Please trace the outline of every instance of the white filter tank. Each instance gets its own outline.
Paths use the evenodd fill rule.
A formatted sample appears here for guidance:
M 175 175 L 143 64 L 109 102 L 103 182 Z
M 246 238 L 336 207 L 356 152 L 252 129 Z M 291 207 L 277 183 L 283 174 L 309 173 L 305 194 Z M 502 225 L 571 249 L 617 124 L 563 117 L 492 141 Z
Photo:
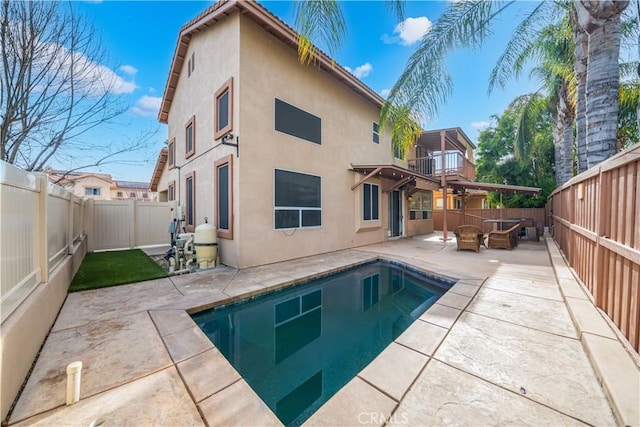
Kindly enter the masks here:
M 202 269 L 214 267 L 216 263 L 218 249 L 217 246 L 217 231 L 216 227 L 208 223 L 205 217 L 205 223 L 198 226 L 195 230 L 193 244 L 195 248 L 198 266 Z

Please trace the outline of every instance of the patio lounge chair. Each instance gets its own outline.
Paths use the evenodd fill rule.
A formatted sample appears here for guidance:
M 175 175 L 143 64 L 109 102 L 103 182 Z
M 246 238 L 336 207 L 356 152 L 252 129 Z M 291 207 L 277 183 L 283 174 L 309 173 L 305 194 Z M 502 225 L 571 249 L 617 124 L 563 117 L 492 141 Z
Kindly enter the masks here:
M 471 225 L 461 225 L 455 229 L 454 233 L 456 237 L 457 241 L 457 251 L 465 249 L 473 250 L 479 253 L 480 245 L 484 245 L 484 232 L 481 228 Z
M 502 248 L 511 250 L 513 248 L 517 246 L 518 237 L 517 236 L 520 225 L 519 223 L 506 230 L 501 230 L 491 231 L 488 235 L 488 248 Z

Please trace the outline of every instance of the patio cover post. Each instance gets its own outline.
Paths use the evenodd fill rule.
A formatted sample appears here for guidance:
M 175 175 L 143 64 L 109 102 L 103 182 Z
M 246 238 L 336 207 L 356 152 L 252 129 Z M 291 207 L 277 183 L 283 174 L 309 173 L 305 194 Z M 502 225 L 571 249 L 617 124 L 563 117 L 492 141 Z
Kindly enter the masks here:
M 448 240 L 447 231 L 447 204 L 448 200 L 447 195 L 447 188 L 445 170 L 446 153 L 445 152 L 445 141 L 446 131 L 442 130 L 440 131 L 441 145 L 441 183 L 443 199 L 443 240 Z

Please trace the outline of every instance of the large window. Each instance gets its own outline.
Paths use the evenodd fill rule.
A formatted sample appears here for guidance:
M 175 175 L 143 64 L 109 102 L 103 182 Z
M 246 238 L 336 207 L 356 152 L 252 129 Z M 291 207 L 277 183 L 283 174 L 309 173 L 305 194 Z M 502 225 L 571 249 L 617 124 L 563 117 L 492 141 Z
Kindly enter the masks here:
M 379 124 L 374 122 L 372 128 L 372 139 L 374 143 L 379 143 Z
M 185 159 L 195 154 L 196 135 L 195 126 L 195 115 L 187 123 L 185 127 Z
M 233 77 L 226 81 L 219 90 L 215 94 L 215 126 L 214 139 L 218 139 L 233 130 Z
M 99 188 L 85 187 L 85 195 L 92 196 L 97 196 L 101 195 L 101 189 Z
M 275 189 L 274 193 L 275 201 L 275 229 L 283 229 L 313 227 L 317 227 L 321 226 L 321 177 L 317 176 L 275 169 Z
M 186 175 L 185 182 L 186 191 L 185 208 L 185 227 L 187 231 L 192 232 L 195 230 L 195 212 L 196 206 L 195 199 L 196 195 L 195 180 L 195 171 Z
M 363 183 L 363 219 L 366 221 L 379 220 L 379 186 L 375 184 Z
M 233 202 L 232 179 L 232 154 L 215 162 L 216 198 L 216 218 L 217 236 L 233 240 L 233 227 L 232 206 Z
M 175 138 L 172 138 L 169 143 L 168 146 L 168 168 L 171 169 L 175 167 Z
M 410 216 L 410 220 L 432 219 L 432 191 L 418 191 L 410 196 L 409 202 Z
M 321 119 L 316 116 L 287 103 L 276 98 L 275 101 L 275 130 L 321 145 Z

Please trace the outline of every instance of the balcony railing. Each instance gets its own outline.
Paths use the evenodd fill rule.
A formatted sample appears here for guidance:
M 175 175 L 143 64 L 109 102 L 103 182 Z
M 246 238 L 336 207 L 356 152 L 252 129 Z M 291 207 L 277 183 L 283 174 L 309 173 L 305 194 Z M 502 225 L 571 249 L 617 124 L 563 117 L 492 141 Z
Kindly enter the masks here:
M 475 165 L 458 152 L 447 152 L 444 159 L 445 175 L 450 176 L 450 175 L 461 176 L 471 180 L 475 180 Z M 421 157 L 407 160 L 408 168 L 427 176 L 440 176 L 442 169 L 442 159 L 441 155 L 431 155 L 433 156 Z

